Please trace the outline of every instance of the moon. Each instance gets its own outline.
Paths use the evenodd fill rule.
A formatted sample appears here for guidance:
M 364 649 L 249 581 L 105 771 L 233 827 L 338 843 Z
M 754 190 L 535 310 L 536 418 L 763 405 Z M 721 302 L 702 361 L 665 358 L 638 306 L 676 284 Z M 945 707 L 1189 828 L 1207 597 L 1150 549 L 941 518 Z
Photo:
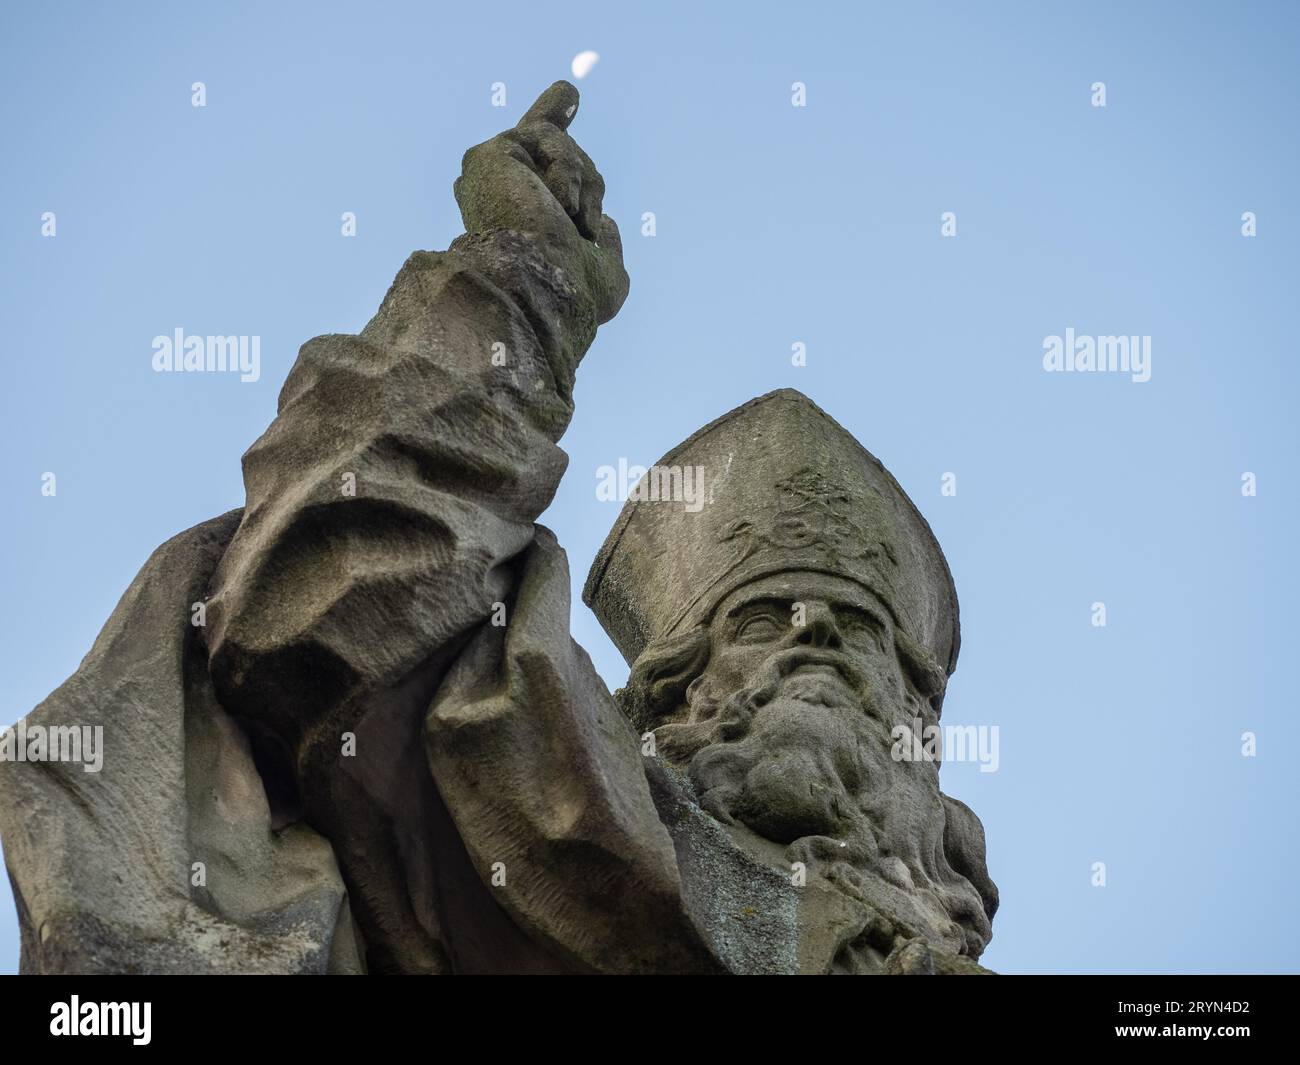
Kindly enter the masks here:
M 576 78 L 581 79 L 587 75 L 599 60 L 599 56 L 596 51 L 582 51 L 574 57 L 571 64 L 571 71 Z

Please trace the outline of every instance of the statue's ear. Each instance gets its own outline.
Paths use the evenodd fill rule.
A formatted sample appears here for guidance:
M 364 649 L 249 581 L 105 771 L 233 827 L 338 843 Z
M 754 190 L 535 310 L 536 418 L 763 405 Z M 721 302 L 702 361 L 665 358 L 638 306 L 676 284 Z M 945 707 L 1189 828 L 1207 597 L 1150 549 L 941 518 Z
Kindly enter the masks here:
M 700 625 L 683 633 L 650 643 L 633 665 L 627 686 L 618 693 L 618 700 L 638 730 L 653 729 L 659 718 L 683 705 L 688 687 L 700 676 L 708 662 L 710 646 L 707 627 Z
M 941 793 L 945 816 L 943 844 L 945 856 L 949 865 L 955 872 L 969 880 L 978 893 L 990 928 L 983 933 L 986 940 L 991 934 L 991 923 L 999 905 L 999 893 L 987 870 L 985 834 L 981 821 L 965 803 Z

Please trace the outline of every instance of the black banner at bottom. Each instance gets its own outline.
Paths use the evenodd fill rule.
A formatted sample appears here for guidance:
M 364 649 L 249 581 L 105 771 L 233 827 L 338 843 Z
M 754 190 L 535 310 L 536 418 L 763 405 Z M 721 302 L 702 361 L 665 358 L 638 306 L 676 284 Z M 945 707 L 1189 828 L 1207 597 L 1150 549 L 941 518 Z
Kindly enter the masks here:
M 409 980 L 123 976 L 71 977 L 11 977 L 1 981 L 6 1051 L 72 1049 L 92 1053 L 114 1046 L 136 1051 L 202 1050 L 205 1054 L 283 1046 L 299 1053 L 317 1048 L 337 1054 L 389 1046 L 392 1039 L 454 1031 L 458 1021 L 479 1018 L 478 1033 L 498 1052 L 515 1040 L 535 1050 L 541 1031 L 580 1040 L 584 1024 L 601 1033 L 627 1025 L 629 1035 L 663 1036 L 695 1008 L 718 1022 L 728 1011 L 705 1006 L 714 992 L 697 987 L 629 990 L 615 981 L 574 988 L 493 988 L 492 997 L 465 981 L 442 983 L 435 994 L 428 983 Z M 1296 990 L 1296 977 L 1204 976 L 878 978 L 870 982 L 814 987 L 806 982 L 774 992 L 769 984 L 747 987 L 745 1016 L 769 996 L 786 1008 L 809 996 L 792 1038 L 820 1013 L 828 1027 L 851 1041 L 872 1031 L 905 1040 L 910 1030 L 926 1046 L 987 1042 L 990 1047 L 1046 1049 L 1153 1043 L 1181 1051 L 1196 1044 L 1225 1051 L 1234 1043 L 1262 1049 L 1293 1030 L 1296 1010 L 1287 1003 Z M 666 995 L 683 1010 L 675 1019 L 658 998 Z M 834 1009 L 840 998 L 853 1006 L 847 1013 Z

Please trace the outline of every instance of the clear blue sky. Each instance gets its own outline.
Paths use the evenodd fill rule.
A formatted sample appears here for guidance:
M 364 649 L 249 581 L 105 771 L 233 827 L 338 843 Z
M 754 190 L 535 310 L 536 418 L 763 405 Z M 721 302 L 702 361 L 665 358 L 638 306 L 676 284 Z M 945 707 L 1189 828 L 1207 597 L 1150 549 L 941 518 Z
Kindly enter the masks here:
M 451 189 L 463 150 L 506 127 L 585 48 L 599 51 L 573 131 L 607 178 L 607 209 L 623 227 L 632 294 L 581 368 L 566 480 L 545 519 L 568 549 L 575 585 L 573 631 L 613 687 L 627 669 L 577 594 L 618 507 L 595 497 L 597 466 L 651 462 L 703 423 L 758 393 L 789 385 L 810 394 L 886 463 L 931 522 L 953 568 L 962 604 L 964 647 L 945 707 L 945 721 L 1000 726 L 1000 770 L 946 765 L 944 786 L 981 815 L 1003 904 L 985 962 L 1001 972 L 1297 971 L 1295 609 L 1297 382 L 1295 339 L 1300 10 L 1294 3 L 685 5 L 316 3 L 200 5 L 7 3 L 0 18 L 0 310 L 5 324 L 0 611 L 5 723 L 22 716 L 70 675 L 145 558 L 167 536 L 242 503 L 239 456 L 273 418 L 277 392 L 302 342 L 319 333 L 360 330 L 411 250 L 445 247 L 460 229 Z M 150 341 L 173 331 L 262 336 L 261 382 L 152 373 Z M 1066 331 L 1152 337 L 1152 379 L 1043 372 L 1043 339 Z M 17 925 L 6 887 L 0 889 L 0 972 L 17 968 Z M 807 83 L 807 107 L 791 107 L 791 82 Z M 342 212 L 356 212 L 358 236 L 340 237 Z M 1258 733 L 1258 757 L 1240 755 L 1245 730 Z M 192 82 L 207 83 L 207 107 L 190 106 Z M 42 472 L 57 472 L 57 497 L 40 495 Z M 657 236 L 639 236 L 642 212 L 656 212 Z M 1258 237 L 1241 236 L 1242 212 L 1256 212 Z M 57 237 L 40 236 L 44 211 L 57 212 Z M 1107 887 L 1090 886 L 1093 862 L 1107 863 Z M 495 81 L 507 84 L 508 108 L 490 106 Z M 944 211 L 956 212 L 957 237 L 939 235 Z M 1241 496 L 1242 472 L 1257 474 L 1258 496 Z M 1094 81 L 1106 83 L 1107 107 L 1089 105 Z M 791 366 L 792 343 L 807 344 L 808 366 Z M 1091 625 L 1093 602 L 1107 604 L 1107 627 Z M 944 472 L 957 474 L 957 495 L 939 494 Z

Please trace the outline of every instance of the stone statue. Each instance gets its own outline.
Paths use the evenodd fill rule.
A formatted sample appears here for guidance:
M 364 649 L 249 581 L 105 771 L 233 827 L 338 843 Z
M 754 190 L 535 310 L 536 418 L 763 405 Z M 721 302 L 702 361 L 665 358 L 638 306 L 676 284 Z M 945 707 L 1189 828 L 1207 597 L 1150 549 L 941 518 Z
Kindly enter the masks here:
M 20 916 L 23 972 L 550 973 L 977 973 L 997 902 L 978 818 L 939 790 L 937 762 L 894 758 L 896 726 L 936 722 L 958 647 L 957 596 L 930 528 L 888 472 L 817 406 L 789 389 L 758 398 L 695 433 L 651 472 L 694 471 L 706 497 L 696 503 L 636 493 L 592 567 L 584 597 L 633 667 L 627 687 L 612 697 L 571 635 L 567 556 L 537 518 L 552 499 L 567 460 L 557 443 L 572 417 L 574 372 L 601 324 L 616 314 L 628 291 L 617 227 L 602 211 L 603 179 L 566 131 L 579 105 L 576 88 L 559 81 L 508 131 L 468 151 L 455 190 L 467 230 L 445 253 L 413 253 L 361 334 L 321 336 L 305 344 L 282 390 L 276 420 L 243 457 L 246 506 L 184 532 L 157 549 L 128 590 L 77 672 L 5 737 L 0 764 L 0 831 Z M 62 726 L 103 727 L 103 769 L 40 757 L 29 738 Z

